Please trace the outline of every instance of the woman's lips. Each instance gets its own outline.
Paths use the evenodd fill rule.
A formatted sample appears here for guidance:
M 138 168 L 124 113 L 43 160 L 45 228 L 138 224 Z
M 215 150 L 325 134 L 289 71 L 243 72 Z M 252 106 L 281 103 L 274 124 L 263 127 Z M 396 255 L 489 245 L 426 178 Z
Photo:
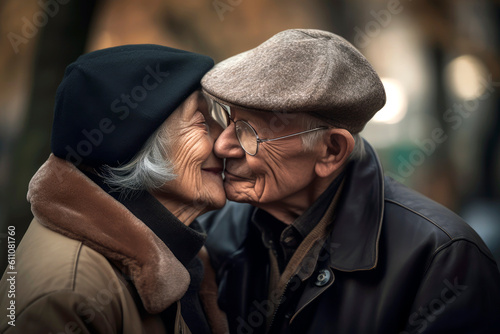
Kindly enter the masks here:
M 220 175 L 221 173 L 222 175 L 223 169 L 222 167 L 211 167 L 209 168 L 202 168 L 202 170 L 208 172 Z

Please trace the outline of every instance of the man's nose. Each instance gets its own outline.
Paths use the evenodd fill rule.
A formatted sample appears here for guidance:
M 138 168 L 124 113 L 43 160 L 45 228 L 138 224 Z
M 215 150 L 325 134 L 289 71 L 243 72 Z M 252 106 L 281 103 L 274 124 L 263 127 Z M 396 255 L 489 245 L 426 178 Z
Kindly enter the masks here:
M 235 133 L 235 124 L 231 123 L 226 129 L 224 129 L 220 135 L 216 140 L 214 147 L 214 152 L 217 157 L 222 158 L 241 158 L 245 156 L 245 152 L 241 147 Z

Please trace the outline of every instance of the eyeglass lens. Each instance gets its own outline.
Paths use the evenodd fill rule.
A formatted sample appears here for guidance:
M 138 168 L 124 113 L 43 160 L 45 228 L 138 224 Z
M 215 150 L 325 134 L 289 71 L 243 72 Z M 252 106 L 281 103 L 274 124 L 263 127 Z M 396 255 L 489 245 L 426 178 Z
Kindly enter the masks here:
M 227 128 L 229 125 L 229 120 L 230 122 L 229 115 L 229 111 L 225 110 L 225 108 L 221 105 L 215 101 L 212 101 L 212 108 L 210 108 L 210 116 L 216 121 L 220 124 L 223 129 Z
M 248 154 L 253 155 L 257 153 L 258 148 L 258 144 L 257 135 L 254 129 L 246 122 L 240 120 L 235 122 L 235 129 L 237 138 L 241 146 Z M 218 102 L 212 100 L 212 108 L 210 108 L 210 114 L 214 120 L 215 120 L 225 129 L 229 126 L 230 122 L 230 111 Z
M 249 154 L 254 156 L 257 152 L 258 146 L 257 135 L 252 127 L 247 123 L 243 121 L 237 121 L 235 124 L 236 130 L 236 134 L 241 146 Z

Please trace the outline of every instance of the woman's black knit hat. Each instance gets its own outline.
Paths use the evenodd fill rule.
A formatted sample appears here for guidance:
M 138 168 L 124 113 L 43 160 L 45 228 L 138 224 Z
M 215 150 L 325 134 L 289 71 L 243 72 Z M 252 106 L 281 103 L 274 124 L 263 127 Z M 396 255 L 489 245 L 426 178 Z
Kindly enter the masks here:
M 190 94 L 200 87 L 200 81 L 204 74 L 212 68 L 214 63 L 211 57 L 158 45 L 126 45 L 101 50 L 82 55 L 73 63 L 68 66 L 57 92 L 51 142 L 52 153 L 77 165 L 99 166 L 104 164 L 114 167 L 127 162 L 138 152 L 150 136 Z

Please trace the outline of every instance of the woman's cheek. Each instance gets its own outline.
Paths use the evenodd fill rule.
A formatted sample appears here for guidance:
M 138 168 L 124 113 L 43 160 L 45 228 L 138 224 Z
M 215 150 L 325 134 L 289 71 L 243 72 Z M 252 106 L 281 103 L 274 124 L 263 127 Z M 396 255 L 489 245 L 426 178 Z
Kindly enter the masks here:
M 211 154 L 213 150 L 213 146 L 214 142 L 212 141 L 210 137 L 206 136 L 202 138 L 201 137 L 198 143 L 200 146 L 200 154 L 205 157 L 205 160 Z

